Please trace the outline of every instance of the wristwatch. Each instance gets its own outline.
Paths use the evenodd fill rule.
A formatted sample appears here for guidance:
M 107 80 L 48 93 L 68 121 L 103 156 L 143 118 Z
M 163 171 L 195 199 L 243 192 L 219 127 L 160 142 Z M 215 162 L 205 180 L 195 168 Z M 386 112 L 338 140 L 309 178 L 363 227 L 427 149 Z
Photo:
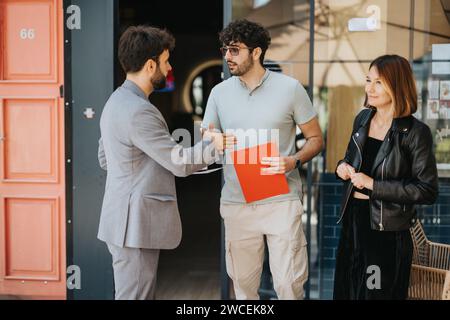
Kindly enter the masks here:
M 295 169 L 296 169 L 300 168 L 302 164 L 300 159 L 299 159 L 294 156 L 294 159 L 296 159 L 295 165 Z

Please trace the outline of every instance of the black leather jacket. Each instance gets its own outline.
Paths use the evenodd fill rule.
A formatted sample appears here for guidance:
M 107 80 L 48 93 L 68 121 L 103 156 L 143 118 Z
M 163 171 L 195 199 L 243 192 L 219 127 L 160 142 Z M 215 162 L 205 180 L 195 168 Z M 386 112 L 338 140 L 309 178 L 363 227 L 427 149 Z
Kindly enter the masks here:
M 431 132 L 428 126 L 412 116 L 400 118 L 395 118 L 378 152 L 371 171 L 371 176 L 374 180 L 373 191 L 369 190 L 370 204 L 371 229 L 381 231 L 396 231 L 407 230 L 414 223 L 416 216 L 415 205 L 422 204 L 433 204 L 438 196 L 438 182 L 436 162 L 432 149 L 433 142 Z M 364 146 L 367 139 L 371 120 L 377 109 L 367 108 L 360 112 L 355 119 L 352 135 L 344 159 L 338 162 L 338 166 L 344 161 L 351 165 L 358 173 L 360 170 Z M 350 179 L 344 182 L 344 193 L 341 205 L 339 224 L 355 189 Z

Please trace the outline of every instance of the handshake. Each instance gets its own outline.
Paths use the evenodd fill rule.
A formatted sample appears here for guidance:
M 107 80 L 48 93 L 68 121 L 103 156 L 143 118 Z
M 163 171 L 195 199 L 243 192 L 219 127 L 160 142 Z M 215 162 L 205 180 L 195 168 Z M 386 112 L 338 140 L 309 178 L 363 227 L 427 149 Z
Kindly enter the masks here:
M 265 167 L 261 169 L 261 175 L 270 175 L 283 174 L 294 170 L 297 162 L 296 156 L 280 156 L 278 157 L 263 157 L 261 160 L 261 164 Z M 225 150 L 234 150 L 237 143 L 237 139 L 235 135 L 228 133 L 223 133 L 216 129 L 215 129 L 213 124 L 209 124 L 208 129 L 204 128 L 201 128 L 202 136 L 204 140 L 212 140 L 215 148 L 221 156 L 223 155 Z
M 201 130 L 202 136 L 204 140 L 212 140 L 213 144 L 218 151 L 222 156 L 225 150 L 232 150 L 236 144 L 237 140 L 235 136 L 231 134 L 222 133 L 217 129 L 214 128 L 214 124 L 209 124 L 208 129 L 202 128 Z

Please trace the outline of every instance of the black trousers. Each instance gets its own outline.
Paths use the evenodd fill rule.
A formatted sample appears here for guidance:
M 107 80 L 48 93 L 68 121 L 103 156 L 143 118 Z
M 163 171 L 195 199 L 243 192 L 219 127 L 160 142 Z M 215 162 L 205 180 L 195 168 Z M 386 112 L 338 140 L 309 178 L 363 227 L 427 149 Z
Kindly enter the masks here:
M 352 198 L 344 217 L 336 259 L 336 266 L 334 284 L 334 299 L 343 300 L 403 300 L 407 298 L 410 273 L 412 261 L 413 245 L 409 230 L 395 232 L 385 231 L 377 231 L 370 228 L 369 200 L 361 200 Z

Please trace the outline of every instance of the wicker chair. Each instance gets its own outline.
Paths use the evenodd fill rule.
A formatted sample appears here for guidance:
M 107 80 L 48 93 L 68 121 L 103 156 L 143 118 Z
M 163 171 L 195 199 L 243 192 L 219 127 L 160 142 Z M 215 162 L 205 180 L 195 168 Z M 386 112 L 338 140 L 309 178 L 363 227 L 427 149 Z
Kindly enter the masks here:
M 450 245 L 435 243 L 428 240 L 425 234 L 421 223 L 418 220 L 410 230 L 414 247 L 413 259 L 410 280 L 409 290 L 408 294 L 410 299 L 431 300 L 450 300 Z

